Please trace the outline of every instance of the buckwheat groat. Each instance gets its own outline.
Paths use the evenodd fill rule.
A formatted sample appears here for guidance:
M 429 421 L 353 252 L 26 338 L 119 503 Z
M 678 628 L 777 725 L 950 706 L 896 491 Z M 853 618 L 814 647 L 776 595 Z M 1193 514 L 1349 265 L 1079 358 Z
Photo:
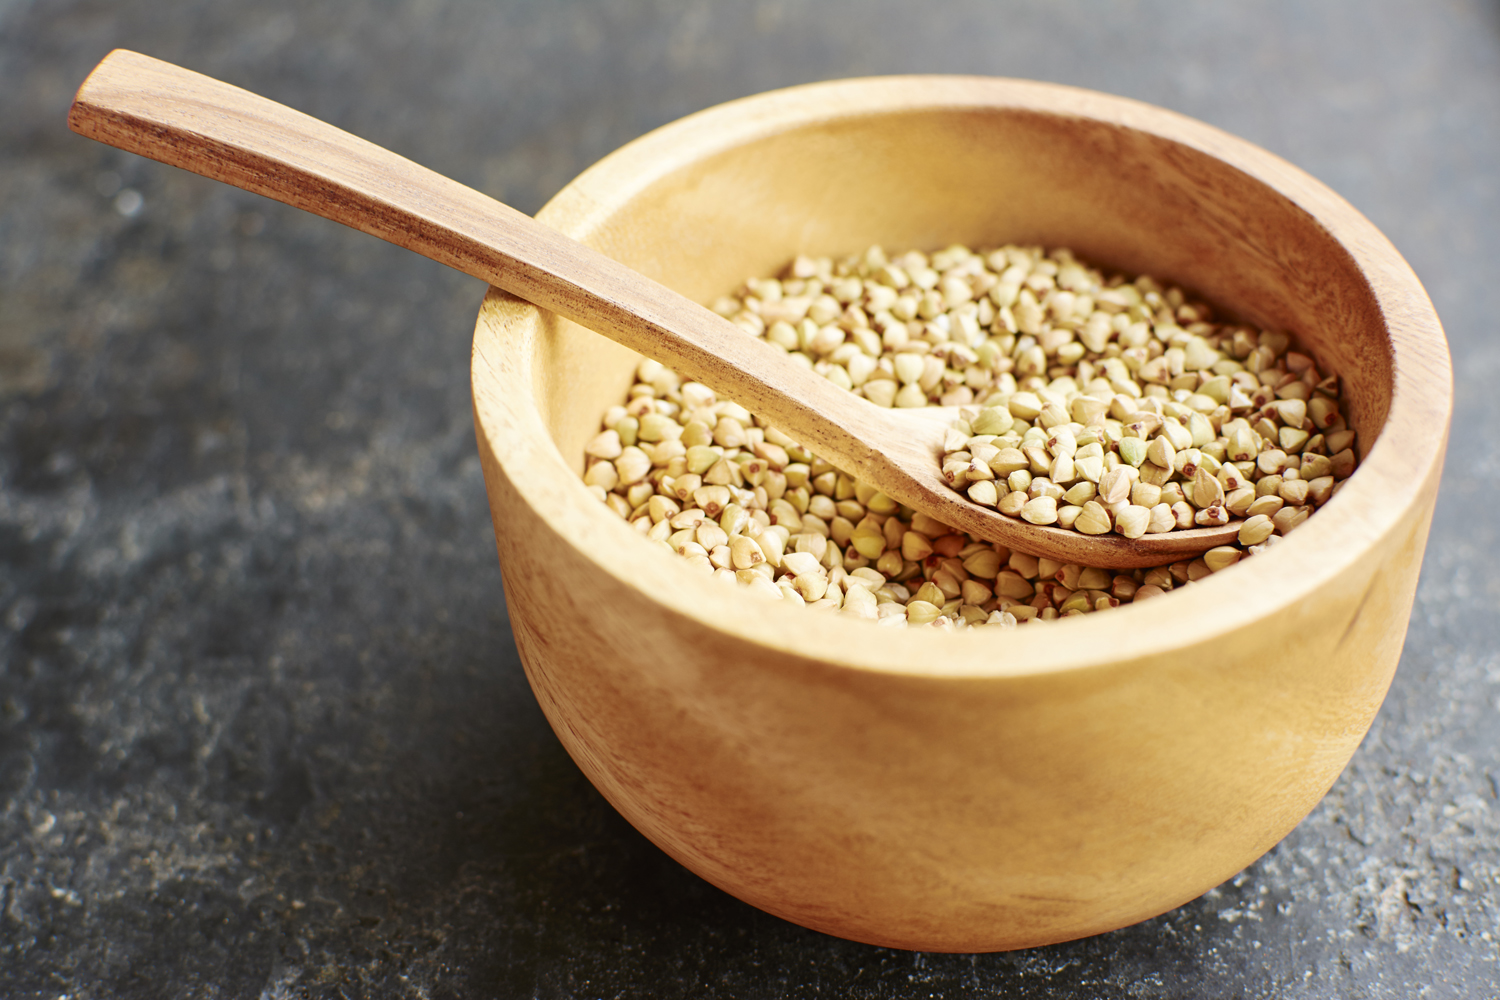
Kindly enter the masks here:
M 958 405 L 962 416 L 949 433 L 942 462 L 945 480 L 974 501 L 1035 523 L 1130 537 L 1240 519 L 1238 544 L 1213 549 L 1198 560 L 1147 570 L 1122 571 L 1055 563 L 961 534 L 846 476 L 742 408 L 653 361 L 643 361 L 626 403 L 611 408 L 587 450 L 587 486 L 637 530 L 702 568 L 764 595 L 889 624 L 961 629 L 1086 613 L 1158 595 L 1219 570 L 1279 540 L 1331 496 L 1354 468 L 1353 436 L 1338 408 L 1336 377 L 1326 376 L 1281 333 L 1213 322 L 1211 309 L 1149 278 L 1108 277 L 1079 263 L 1067 250 L 1007 247 L 981 254 L 956 246 L 931 255 L 913 252 L 890 260 L 878 247 L 847 260 L 797 258 L 780 279 L 753 279 L 714 309 L 826 378 L 882 406 Z

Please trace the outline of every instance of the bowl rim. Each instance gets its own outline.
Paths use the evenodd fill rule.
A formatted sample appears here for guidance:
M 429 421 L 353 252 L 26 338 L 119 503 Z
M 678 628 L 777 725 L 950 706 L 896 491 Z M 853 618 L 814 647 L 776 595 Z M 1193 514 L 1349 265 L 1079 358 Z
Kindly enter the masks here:
M 1389 335 L 1393 388 L 1385 423 L 1355 474 L 1326 506 L 1330 515 L 1311 518 L 1281 544 L 1233 568 L 1151 601 L 1050 623 L 1046 628 L 982 629 L 958 633 L 888 628 L 750 598 L 731 586 L 705 586 L 701 573 L 643 539 L 592 496 L 552 441 L 531 396 L 529 344 L 551 315 L 492 287 L 476 321 L 472 375 L 476 434 L 531 509 L 599 571 L 645 593 L 669 611 L 753 646 L 837 668 L 910 676 L 969 678 L 1020 677 L 1141 662 L 1209 641 L 1290 609 L 1350 568 L 1392 532 L 1408 528 L 1439 479 L 1452 407 L 1452 365 L 1440 321 L 1416 274 L 1382 232 L 1332 190 L 1280 157 L 1205 123 L 1143 102 L 1064 85 L 995 77 L 929 75 L 856 78 L 796 86 L 730 101 L 664 125 L 604 157 L 563 188 L 536 217 L 587 244 L 632 197 L 684 166 L 763 138 L 819 123 L 898 112 L 1010 109 L 1063 117 L 1085 118 L 1166 139 L 1222 161 L 1300 208 L 1332 237 L 1363 275 Z M 494 363 L 501 336 L 521 338 L 523 364 Z M 522 388 L 527 407 L 501 398 Z M 497 382 L 514 376 L 520 382 L 502 393 Z

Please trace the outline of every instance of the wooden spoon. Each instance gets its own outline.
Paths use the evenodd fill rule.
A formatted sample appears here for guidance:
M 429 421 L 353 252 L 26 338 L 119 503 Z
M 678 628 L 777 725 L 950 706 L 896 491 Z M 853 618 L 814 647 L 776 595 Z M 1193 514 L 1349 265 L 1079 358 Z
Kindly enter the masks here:
M 1190 558 L 1234 539 L 1238 525 L 1177 531 L 1129 540 L 1120 535 L 1090 536 L 1057 527 L 1037 526 L 972 503 L 942 482 L 938 457 L 953 409 L 886 409 L 839 388 L 706 308 L 479 192 L 297 111 L 219 81 L 134 52 L 116 49 L 99 64 L 81 86 L 69 115 L 69 127 L 82 135 L 261 194 L 387 240 L 469 274 L 602 334 L 730 397 L 844 471 L 938 521 L 1016 549 L 1070 563 L 1115 568 L 1155 565 Z

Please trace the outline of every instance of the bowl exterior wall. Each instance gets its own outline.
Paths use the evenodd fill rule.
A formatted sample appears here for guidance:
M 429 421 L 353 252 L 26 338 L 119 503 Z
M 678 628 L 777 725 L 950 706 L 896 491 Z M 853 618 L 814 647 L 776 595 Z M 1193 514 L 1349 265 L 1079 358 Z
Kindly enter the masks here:
M 1419 288 L 1379 299 L 1339 241 L 1293 202 L 1206 155 L 1121 128 L 1119 108 L 1091 95 L 1068 116 L 972 110 L 914 116 L 904 107 L 883 130 L 871 108 L 829 122 L 836 101 L 769 98 L 715 111 L 731 137 L 686 127 L 620 152 L 572 184 L 541 217 L 689 295 L 705 300 L 802 252 L 1011 240 L 1071 244 L 1112 264 L 1182 278 L 1259 321 L 1310 330 L 1320 360 L 1346 374 L 1367 461 L 1357 481 L 1389 484 L 1390 508 L 1370 514 L 1355 490 L 1265 556 L 1160 599 L 1100 616 L 986 635 L 909 634 L 756 602 L 697 576 L 602 509 L 577 479 L 578 456 L 614 388 L 629 384 L 630 354 L 496 291 L 486 300 L 475 335 L 475 420 L 515 640 L 540 703 L 570 755 L 629 821 L 694 872 L 750 903 L 817 930 L 880 945 L 942 951 L 1006 950 L 1086 936 L 1162 913 L 1233 875 L 1281 839 L 1329 789 L 1378 711 L 1399 657 L 1440 474 L 1441 442 L 1422 441 L 1412 474 L 1385 473 L 1378 446 L 1413 421 L 1379 431 L 1394 398 L 1390 333 L 1407 307 L 1419 327 L 1431 313 Z M 980 197 L 974 178 L 988 169 L 1001 189 L 1007 177 L 1074 176 L 1071 197 Z M 870 190 L 906 191 L 907 200 L 860 215 L 849 164 L 892 166 Z M 1094 184 L 1079 152 L 1104 143 L 1116 168 Z M 1204 224 L 1223 238 L 1199 244 L 1191 204 L 1215 204 Z M 801 160 L 827 169 L 813 186 L 787 179 Z M 951 176 L 918 179 L 944 142 Z M 1162 230 L 1184 237 L 1153 258 L 1149 240 Z M 1114 117 L 1103 125 L 1077 116 L 1100 100 Z M 1246 265 L 1227 252 L 1234 240 L 1249 251 Z M 1431 407 L 1446 422 L 1446 396 Z

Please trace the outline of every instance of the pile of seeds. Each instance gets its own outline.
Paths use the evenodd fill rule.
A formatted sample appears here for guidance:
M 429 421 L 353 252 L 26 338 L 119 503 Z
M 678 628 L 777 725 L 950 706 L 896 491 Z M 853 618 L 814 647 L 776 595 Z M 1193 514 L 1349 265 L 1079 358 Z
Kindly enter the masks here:
M 1149 279 L 1109 284 L 1103 276 L 1064 258 L 1056 273 L 1041 279 L 1012 263 L 989 292 L 1007 353 L 1000 365 L 1013 374 L 1050 377 L 1046 384 L 1016 391 L 996 391 L 955 425 L 944 446 L 943 477 L 975 502 L 1036 524 L 1053 524 L 1095 536 L 1113 531 L 1130 538 L 1197 526 L 1221 526 L 1243 518 L 1240 540 L 1255 543 L 1299 525 L 1354 470 L 1353 435 L 1339 409 L 1337 377 L 1322 375 L 1311 358 L 1293 350 L 1286 334 L 1213 323 L 1208 306 L 1185 301 L 1174 288 L 1162 292 Z
M 982 254 L 955 246 L 934 254 L 908 253 L 891 260 L 878 247 L 843 261 L 797 257 L 781 279 L 752 280 L 714 309 L 826 378 L 883 406 L 958 405 L 963 417 L 947 437 L 944 476 L 972 499 L 1033 521 L 1128 536 L 1243 517 L 1238 544 L 1213 549 L 1199 559 L 1147 570 L 1119 571 L 1057 563 L 964 535 L 850 478 L 738 405 L 652 361 L 642 361 L 626 404 L 612 407 L 588 447 L 584 479 L 593 493 L 643 534 L 700 567 L 760 594 L 892 625 L 924 624 L 953 629 L 1080 614 L 1150 597 L 1201 578 L 1277 541 L 1330 496 L 1353 469 L 1353 436 L 1337 406 L 1337 379 L 1323 376 L 1284 334 L 1213 323 L 1210 308 L 1145 276 L 1130 282 L 1084 267 L 1067 251 L 1009 247 Z

